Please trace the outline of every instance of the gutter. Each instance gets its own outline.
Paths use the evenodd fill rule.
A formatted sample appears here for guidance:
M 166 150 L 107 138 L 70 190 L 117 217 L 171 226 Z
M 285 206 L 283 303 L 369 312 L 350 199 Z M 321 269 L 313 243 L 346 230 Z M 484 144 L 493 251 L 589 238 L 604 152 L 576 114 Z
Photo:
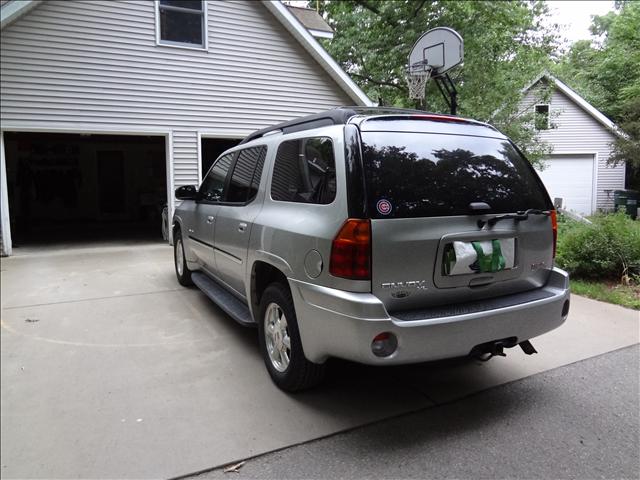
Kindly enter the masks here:
M 3 29 L 36 7 L 41 3 L 41 0 L 22 0 L 20 1 L 14 0 L 3 5 L 0 11 L 0 29 Z

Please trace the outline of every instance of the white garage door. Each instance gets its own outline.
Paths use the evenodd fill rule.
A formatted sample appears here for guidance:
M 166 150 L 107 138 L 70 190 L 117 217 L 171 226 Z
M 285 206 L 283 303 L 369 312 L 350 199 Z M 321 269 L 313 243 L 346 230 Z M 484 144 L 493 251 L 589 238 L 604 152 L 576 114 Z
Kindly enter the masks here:
M 545 161 L 546 167 L 543 171 L 538 171 L 552 199 L 558 197 L 562 198 L 564 208 L 586 215 L 592 214 L 594 155 L 552 155 Z

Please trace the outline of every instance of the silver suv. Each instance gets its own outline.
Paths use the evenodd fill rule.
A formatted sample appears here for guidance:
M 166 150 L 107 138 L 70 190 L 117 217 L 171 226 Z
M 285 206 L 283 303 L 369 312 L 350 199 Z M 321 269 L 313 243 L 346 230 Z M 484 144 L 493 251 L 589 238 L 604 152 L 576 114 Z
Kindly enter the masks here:
M 569 311 L 568 274 L 553 266 L 557 226 L 555 212 L 542 182 L 515 145 L 495 128 L 473 120 L 409 110 L 345 107 L 290 121 L 252 134 L 217 159 L 199 186 L 184 186 L 176 189 L 176 198 L 182 201 L 172 218 L 176 274 L 181 285 L 195 284 L 240 324 L 258 327 L 261 351 L 272 380 L 283 390 L 296 391 L 319 383 L 328 357 L 337 357 L 367 364 L 386 365 L 419 362 L 469 355 L 487 359 L 519 344 L 526 353 L 536 353 L 528 340 L 562 325 Z

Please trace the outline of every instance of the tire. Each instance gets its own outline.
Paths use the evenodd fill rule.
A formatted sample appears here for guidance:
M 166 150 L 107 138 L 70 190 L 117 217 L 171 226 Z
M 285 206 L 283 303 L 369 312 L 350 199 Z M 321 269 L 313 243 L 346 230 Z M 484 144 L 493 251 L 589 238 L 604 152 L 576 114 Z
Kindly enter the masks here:
M 263 293 L 260 305 L 258 323 L 260 346 L 266 367 L 274 383 L 281 389 L 288 392 L 294 392 L 310 388 L 322 382 L 326 365 L 313 363 L 307 360 L 304 354 L 300 337 L 295 310 L 292 297 L 288 287 L 280 283 L 271 283 Z
M 175 231 L 174 244 L 174 266 L 178 282 L 184 287 L 194 285 L 191 277 L 192 271 L 188 269 L 184 252 L 184 245 L 180 230 Z

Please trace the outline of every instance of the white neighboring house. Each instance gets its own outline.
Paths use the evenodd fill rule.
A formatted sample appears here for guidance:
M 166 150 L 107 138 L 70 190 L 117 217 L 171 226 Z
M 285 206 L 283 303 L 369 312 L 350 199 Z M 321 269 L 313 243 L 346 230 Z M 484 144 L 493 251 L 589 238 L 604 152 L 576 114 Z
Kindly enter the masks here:
M 256 129 L 341 105 L 374 105 L 313 37 L 327 37 L 331 32 L 309 30 L 279 0 L 241 1 L 95 0 L 3 0 L 1 30 L 0 224 L 3 255 L 12 254 L 11 230 L 21 199 L 27 198 L 26 219 L 41 215 L 65 220 L 72 210 L 94 222 L 131 219 L 148 214 L 138 206 L 145 204 L 151 209 L 159 196 L 174 211 L 174 188 L 199 183 L 203 173 L 203 152 L 212 151 L 205 141 L 236 142 Z M 33 192 L 47 182 L 47 172 L 53 171 L 73 193 Z M 59 134 L 54 147 L 42 153 L 52 134 Z M 142 186 L 145 178 L 156 179 L 155 190 Z M 108 205 L 110 184 L 116 201 Z M 109 161 L 119 166 L 114 170 L 105 169 Z M 294 12 L 308 20 L 309 12 Z
M 578 94 L 561 81 L 551 75 L 545 73 L 536 79 L 525 91 L 525 95 L 521 105 L 521 110 L 526 111 L 534 110 L 536 114 L 536 127 L 539 131 L 539 138 L 549 143 L 553 148 L 553 152 L 545 161 L 545 168 L 539 173 L 552 198 L 563 198 L 563 207 L 585 215 L 593 214 L 597 210 L 608 210 L 613 208 L 613 191 L 625 188 L 625 165 L 613 167 L 606 164 L 612 149 L 611 143 L 621 132 L 615 124 Z M 539 102 L 540 95 L 539 88 L 551 86 L 550 98 L 544 103 Z

